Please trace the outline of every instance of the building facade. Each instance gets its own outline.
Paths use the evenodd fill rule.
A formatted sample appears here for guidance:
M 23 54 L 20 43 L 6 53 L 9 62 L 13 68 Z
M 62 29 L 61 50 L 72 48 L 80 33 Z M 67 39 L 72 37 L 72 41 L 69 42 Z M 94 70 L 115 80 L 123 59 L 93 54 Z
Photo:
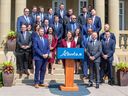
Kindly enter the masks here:
M 128 10 L 126 10 L 128 6 L 128 0 L 0 0 L 0 44 L 1 44 L 7 35 L 7 33 L 11 30 L 15 30 L 16 23 L 17 17 L 23 14 L 23 9 L 26 7 L 30 8 L 31 10 L 33 5 L 39 6 L 43 6 L 45 9 L 46 12 L 48 8 L 51 7 L 54 9 L 52 10 L 57 10 L 60 4 L 62 3 L 64 4 L 66 9 L 72 8 L 74 10 L 74 14 L 77 15 L 79 15 L 82 11 L 82 7 L 84 6 L 93 5 L 97 12 L 97 15 L 101 17 L 102 22 L 102 26 L 104 26 L 105 23 L 109 23 L 111 27 L 111 31 L 115 33 L 117 42 L 117 47 L 121 46 L 120 45 L 119 43 L 123 41 L 118 42 L 121 35 L 125 37 L 124 42 L 125 43 L 127 44 L 128 42 L 127 36 L 128 32 L 128 12 L 127 12 Z M 102 30 L 103 32 L 103 29 Z

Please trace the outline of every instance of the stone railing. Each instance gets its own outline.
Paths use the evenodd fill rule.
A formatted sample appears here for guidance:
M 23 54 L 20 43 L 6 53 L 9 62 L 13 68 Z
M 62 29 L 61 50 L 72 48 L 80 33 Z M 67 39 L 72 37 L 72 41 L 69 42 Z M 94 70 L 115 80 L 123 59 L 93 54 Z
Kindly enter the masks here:
M 119 36 L 119 47 L 122 49 L 128 49 L 128 30 L 124 30 L 126 31 L 120 31 Z

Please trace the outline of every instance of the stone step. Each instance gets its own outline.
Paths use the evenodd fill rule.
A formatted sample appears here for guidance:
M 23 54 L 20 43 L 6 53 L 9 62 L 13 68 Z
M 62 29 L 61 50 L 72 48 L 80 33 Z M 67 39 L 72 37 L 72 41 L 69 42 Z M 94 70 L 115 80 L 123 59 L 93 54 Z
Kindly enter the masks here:
M 64 80 L 65 79 L 65 75 L 63 74 L 58 74 L 50 75 L 52 74 L 47 74 L 45 77 L 46 80 L 49 79 L 47 80 L 52 79 L 50 80 L 63 79 Z M 21 79 L 19 79 L 19 75 L 15 75 L 15 79 L 18 80 L 28 80 L 27 76 L 25 75 L 23 75 Z M 76 75 L 75 73 L 74 78 L 75 79 L 81 79 L 83 75 L 84 74 L 80 74 Z M 29 76 L 29 79 L 34 79 L 34 75 L 33 74 Z
M 52 75 L 51 74 L 47 74 L 45 77 L 45 82 L 52 83 L 50 82 L 54 83 L 56 82 L 59 83 L 64 83 L 65 81 L 65 75 L 63 74 L 64 75 L 60 74 Z M 14 84 L 16 85 L 19 84 L 17 85 L 28 84 L 33 84 L 34 76 L 35 75 L 30 75 L 29 80 L 26 75 L 23 75 L 21 79 L 20 80 L 17 76 L 19 75 L 15 76 Z M 84 75 L 82 74 L 75 75 L 77 74 L 74 75 L 74 80 L 77 81 L 81 81 L 81 82 L 78 83 L 82 83 L 82 76 Z M 55 82 L 53 82 L 53 81 L 54 81 Z
M 33 85 L 34 84 L 34 80 L 32 79 L 26 80 L 28 79 L 23 79 L 25 80 L 19 80 L 13 84 L 16 85 Z M 50 84 L 55 84 L 60 83 L 64 84 L 66 82 L 62 79 L 58 79 L 54 80 L 48 79 L 43 81 L 46 83 L 46 82 Z M 84 80 L 80 80 L 74 79 L 74 83 L 79 84 L 83 84 L 88 83 L 88 80 L 82 81 Z

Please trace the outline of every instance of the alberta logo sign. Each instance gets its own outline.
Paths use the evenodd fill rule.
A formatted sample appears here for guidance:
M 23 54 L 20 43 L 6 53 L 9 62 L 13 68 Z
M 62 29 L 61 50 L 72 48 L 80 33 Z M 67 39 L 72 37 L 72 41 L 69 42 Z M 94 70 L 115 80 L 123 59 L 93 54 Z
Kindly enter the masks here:
M 58 59 L 84 59 L 84 48 L 58 48 L 57 51 L 57 55 Z

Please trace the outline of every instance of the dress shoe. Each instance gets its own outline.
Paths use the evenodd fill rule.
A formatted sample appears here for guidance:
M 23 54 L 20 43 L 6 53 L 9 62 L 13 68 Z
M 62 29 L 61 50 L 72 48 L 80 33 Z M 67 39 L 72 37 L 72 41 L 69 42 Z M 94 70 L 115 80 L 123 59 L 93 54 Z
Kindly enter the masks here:
M 40 87 L 48 87 L 50 85 L 48 84 L 39 84 Z
M 90 81 L 88 84 L 88 87 L 92 87 L 93 85 L 92 81 L 91 83 Z
M 108 83 L 109 85 L 113 85 L 113 81 L 111 80 L 109 80 Z
M 37 84 L 34 85 L 35 88 L 39 88 L 39 85 Z
M 99 87 L 99 84 L 96 84 L 96 89 L 100 88 Z

